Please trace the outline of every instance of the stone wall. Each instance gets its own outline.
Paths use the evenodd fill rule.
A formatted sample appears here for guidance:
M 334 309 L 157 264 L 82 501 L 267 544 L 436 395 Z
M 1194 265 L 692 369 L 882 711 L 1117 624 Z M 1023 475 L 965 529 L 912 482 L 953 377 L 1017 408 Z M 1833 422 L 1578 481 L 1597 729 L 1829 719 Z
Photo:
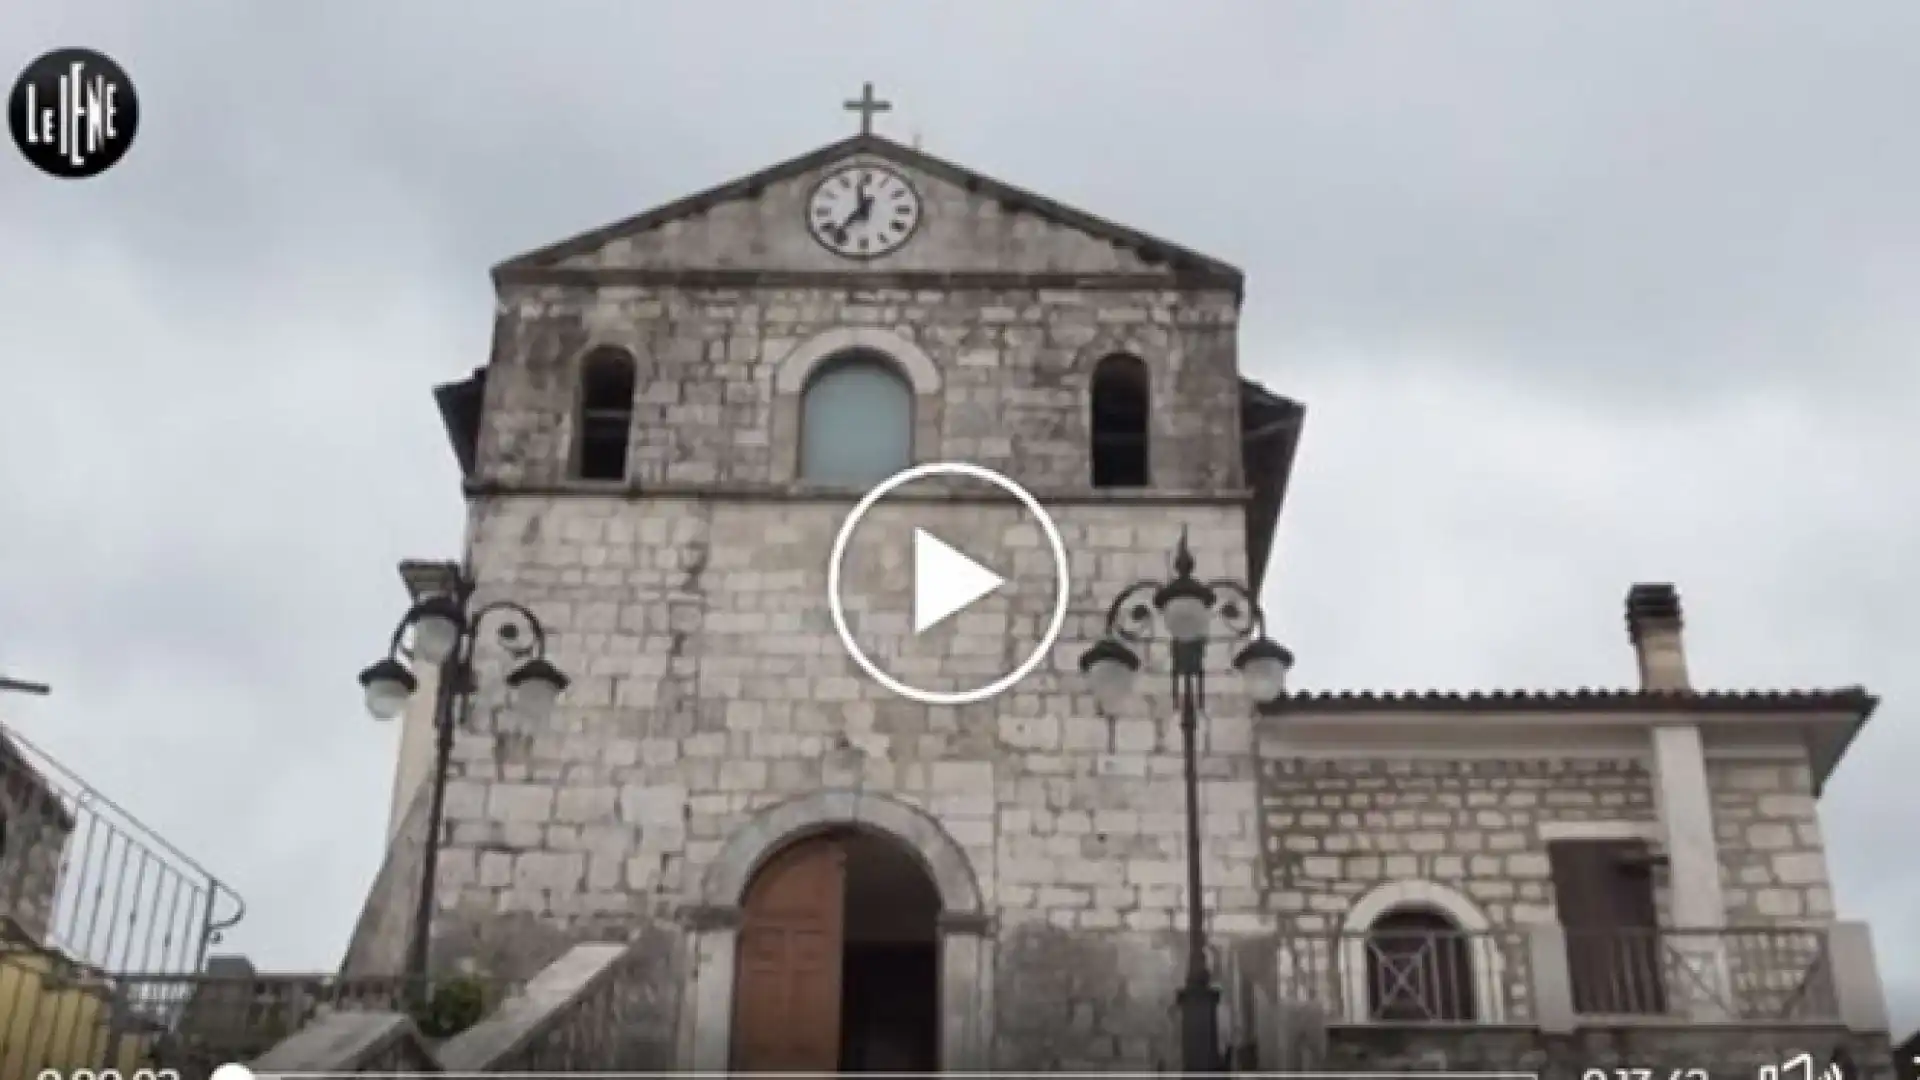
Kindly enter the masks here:
M 73 827 L 56 794 L 0 735 L 0 918 L 11 919 L 21 934 L 34 944 L 45 944 L 52 927 L 64 852 Z
M 1085 491 L 1090 483 L 1087 395 L 1093 365 L 1112 351 L 1134 351 L 1153 372 L 1153 473 L 1156 487 L 1170 491 L 1226 493 L 1242 483 L 1236 348 L 1237 300 L 1229 293 L 1005 290 L 1001 291 L 759 290 L 530 286 L 511 289 L 501 300 L 478 467 L 482 479 L 510 483 L 561 481 L 569 463 L 581 356 L 592 343 L 627 348 L 638 359 L 638 397 L 628 479 L 641 487 L 663 483 L 761 485 L 790 482 L 793 396 L 774 384 L 779 361 L 816 334 L 850 327 L 883 329 L 923 350 L 940 372 L 941 391 L 922 405 L 915 455 L 921 460 L 964 460 L 1003 472 L 1037 492 Z
M 1206 576 L 1247 573 L 1236 342 L 1238 299 L 1231 289 L 1176 292 L 1165 266 L 935 176 L 907 170 L 927 206 L 915 240 L 864 270 L 966 269 L 1003 275 L 965 288 L 675 287 L 618 283 L 625 268 L 844 270 L 804 233 L 803 203 L 814 175 L 791 178 L 674 224 L 566 256 L 565 267 L 616 274 L 600 285 L 506 285 L 499 306 L 468 537 L 481 600 L 503 594 L 533 606 L 553 635 L 552 658 L 576 678 L 557 718 L 537 729 L 486 703 L 456 746 L 439 945 L 515 965 L 594 924 L 657 925 L 699 900 L 703 871 L 752 814 L 783 799 L 836 788 L 883 792 L 926 811 L 964 852 L 1001 934 L 994 1011 L 1013 1029 L 1044 1016 L 1033 1040 L 1015 1036 L 1014 1063 L 1149 1061 L 1143 1040 L 1163 1035 L 1180 957 L 1168 947 L 1182 893 L 1178 741 L 1166 718 L 1165 669 L 1150 659 L 1137 709 L 1098 718 L 1075 663 L 1117 592 L 1139 578 L 1162 576 L 1183 524 Z M 1021 482 L 1052 510 L 1072 562 L 1071 615 L 1054 653 L 1013 691 L 973 706 L 929 707 L 893 696 L 848 659 L 826 612 L 828 550 L 854 498 L 795 483 L 799 383 L 780 363 L 820 341 L 850 341 L 912 356 L 932 377 L 916 379 L 914 459 L 980 464 Z M 1051 615 L 1052 561 L 1037 529 L 1008 503 L 930 486 L 908 504 L 881 506 L 848 558 L 850 622 L 888 671 L 915 685 L 979 686 L 1015 666 Z M 1206 750 L 1210 902 L 1222 933 L 1262 928 L 1248 706 L 1226 685 L 1216 691 Z M 1087 395 L 1095 363 L 1118 350 L 1141 356 L 1153 373 L 1152 491 L 1093 492 Z M 568 481 L 581 359 L 593 345 L 621 346 L 638 362 L 635 424 L 624 484 Z M 902 628 L 912 586 L 900 561 L 916 525 L 995 567 L 1014 583 L 919 642 Z M 1020 288 L 1023 272 L 1126 273 L 1134 284 L 1164 275 L 1169 288 Z M 1055 986 L 1065 951 L 1075 953 L 1070 987 Z
M 423 848 L 427 827 L 430 784 L 416 784 L 405 812 L 390 831 L 387 851 L 371 885 L 348 944 L 340 973 L 345 977 L 400 974 L 406 970 L 406 955 L 416 915 L 423 870 Z
M 1585 757 L 1556 759 L 1285 759 L 1262 762 L 1262 796 L 1268 887 L 1286 934 L 1309 939 L 1350 929 L 1345 917 L 1358 900 L 1388 882 L 1433 882 L 1466 899 L 1497 933 L 1472 944 L 1474 968 L 1499 964 L 1504 1019 L 1527 1020 L 1531 990 L 1521 975 L 1526 961 L 1519 940 L 1497 932 L 1557 920 L 1548 841 L 1589 826 L 1659 837 L 1652 780 L 1643 759 Z M 1729 980 L 1725 1002 L 1740 1015 L 1830 1015 L 1830 976 L 1820 962 L 1825 938 L 1817 931 L 1781 932 L 1789 926 L 1825 926 L 1833 916 L 1806 765 L 1781 759 L 1711 759 L 1709 776 L 1727 900 L 1727 932 L 1717 932 Z M 1330 995 L 1335 981 L 1329 945 L 1299 954 L 1308 968 L 1297 994 Z M 1667 871 L 1654 868 L 1655 913 L 1670 926 Z M 1700 939 L 1672 939 L 1674 949 Z M 1350 1011 L 1353 1003 L 1328 1001 Z
M 1348 899 L 1382 881 L 1418 877 L 1453 885 L 1480 903 L 1494 922 L 1522 924 L 1552 917 L 1552 893 L 1540 825 L 1547 822 L 1625 822 L 1657 825 L 1649 771 L 1639 759 L 1561 759 L 1557 760 L 1276 760 L 1262 763 L 1265 842 L 1270 854 L 1269 885 L 1296 930 L 1333 929 Z M 1709 758 L 1708 769 L 1730 926 L 1819 923 L 1831 920 L 1833 909 L 1808 765 L 1767 758 L 1743 760 Z
M 1714 759 L 1708 763 L 1716 836 L 1719 844 L 1724 895 L 1730 924 L 1755 926 L 1830 921 L 1834 910 L 1809 765 L 1804 761 Z
M 1047 1054 L 1082 1063 L 1133 1059 L 1148 1023 L 1164 1026 L 1182 952 L 1169 947 L 1182 898 L 1182 813 L 1177 730 L 1170 721 L 1163 666 L 1143 672 L 1140 703 L 1114 718 L 1098 717 L 1074 661 L 1103 623 L 1105 600 L 1139 577 L 1160 573 L 1183 525 L 1202 568 L 1230 565 L 1243 549 L 1238 507 L 1133 508 L 1090 503 L 1052 506 L 1074 569 L 1067 631 L 1043 667 L 1010 692 L 974 706 L 930 707 L 892 696 L 858 670 L 837 640 L 825 609 L 827 552 L 847 501 L 626 500 L 558 495 L 488 499 L 476 509 L 475 572 L 491 591 L 529 602 L 553 635 L 553 659 L 576 677 L 554 722 L 534 730 L 484 699 L 457 744 L 447 806 L 452 841 L 443 856 L 443 940 L 473 954 L 586 936 L 585 925 L 663 919 L 697 893 L 703 869 L 752 812 L 786 798 L 832 788 L 885 792 L 928 812 L 964 851 L 1003 935 L 996 1002 L 1010 1026 L 1062 1012 L 1046 1025 Z M 1208 902 L 1220 933 L 1254 932 L 1263 926 L 1249 708 L 1228 681 L 1215 690 L 1204 743 Z M 998 673 L 1006 656 L 1023 653 L 1052 597 L 1046 587 L 984 601 L 939 635 L 938 668 Z M 880 546 L 905 542 L 900 529 L 914 521 L 964 549 L 1037 550 L 1017 509 L 1005 505 L 933 501 L 880 512 Z M 853 585 L 874 607 L 906 611 L 905 578 L 878 573 Z
M 1515 926 L 1554 919 L 1554 900 L 1543 823 L 1620 822 L 1651 824 L 1655 819 L 1651 781 L 1644 763 L 1630 759 L 1313 760 L 1295 758 L 1262 762 L 1262 817 L 1268 860 L 1266 885 L 1291 930 L 1307 933 L 1335 931 L 1355 899 L 1385 882 L 1419 878 L 1447 885 L 1473 900 L 1493 924 Z

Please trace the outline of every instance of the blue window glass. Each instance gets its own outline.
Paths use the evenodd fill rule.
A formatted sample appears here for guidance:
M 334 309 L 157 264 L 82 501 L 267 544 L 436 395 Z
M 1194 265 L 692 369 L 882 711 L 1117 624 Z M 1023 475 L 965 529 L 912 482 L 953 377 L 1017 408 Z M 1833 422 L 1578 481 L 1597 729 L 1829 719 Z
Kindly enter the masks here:
M 888 360 L 864 354 L 855 354 L 828 362 L 810 378 L 802 399 L 800 474 L 808 482 L 841 486 L 870 486 L 911 465 L 913 399 L 911 387 Z

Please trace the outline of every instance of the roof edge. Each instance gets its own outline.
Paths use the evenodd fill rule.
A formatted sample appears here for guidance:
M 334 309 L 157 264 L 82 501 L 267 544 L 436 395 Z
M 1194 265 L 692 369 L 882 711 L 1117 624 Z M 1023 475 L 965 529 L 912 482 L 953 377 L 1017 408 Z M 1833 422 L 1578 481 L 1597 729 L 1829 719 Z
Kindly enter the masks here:
M 1283 716 L 1291 709 L 1307 708 L 1319 712 L 1473 711 L 1555 711 L 1580 712 L 1641 711 L 1697 712 L 1845 712 L 1864 723 L 1877 707 L 1880 700 L 1860 686 L 1836 689 L 1716 691 L 1653 691 L 1629 689 L 1523 690 L 1455 692 L 1449 691 L 1294 691 L 1259 710 L 1263 716 Z
M 1226 262 L 1083 211 L 874 134 L 857 134 L 697 193 L 523 253 L 496 264 L 490 271 L 496 284 L 519 273 L 550 266 L 555 262 L 595 248 L 621 235 L 653 228 L 672 220 L 703 212 L 721 203 L 751 197 L 767 185 L 795 176 L 849 154 L 868 153 L 930 174 L 969 189 L 987 192 L 1009 205 L 1135 250 L 1145 259 L 1165 263 L 1174 270 L 1186 268 L 1228 280 L 1236 290 L 1244 286 L 1244 272 Z
M 1254 494 L 1248 506 L 1248 581 L 1257 594 L 1264 585 L 1278 540 L 1278 531 L 1297 458 L 1306 412 L 1305 404 L 1275 393 L 1257 382 L 1244 376 L 1240 378 L 1242 466 Z M 1264 413 L 1262 426 L 1248 430 L 1249 412 Z M 1265 460 L 1273 462 L 1270 469 L 1259 469 L 1255 463 Z

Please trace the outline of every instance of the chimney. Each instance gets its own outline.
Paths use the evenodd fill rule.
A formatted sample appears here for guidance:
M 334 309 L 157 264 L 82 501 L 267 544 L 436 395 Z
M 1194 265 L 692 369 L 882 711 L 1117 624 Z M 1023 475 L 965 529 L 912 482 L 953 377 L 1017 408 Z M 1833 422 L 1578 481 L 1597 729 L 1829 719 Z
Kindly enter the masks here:
M 1635 648 L 1642 691 L 1683 692 L 1690 690 L 1682 630 L 1683 624 L 1679 595 L 1671 583 L 1640 583 L 1632 586 L 1626 599 L 1626 617 L 1631 640 Z

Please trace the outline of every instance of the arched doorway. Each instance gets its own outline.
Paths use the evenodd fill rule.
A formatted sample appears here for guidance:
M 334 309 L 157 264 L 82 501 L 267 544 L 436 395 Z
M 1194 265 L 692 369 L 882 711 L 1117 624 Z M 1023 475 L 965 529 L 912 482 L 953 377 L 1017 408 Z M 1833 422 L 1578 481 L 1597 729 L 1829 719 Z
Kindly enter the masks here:
M 898 842 L 870 831 L 847 828 L 807 836 L 780 849 L 754 873 L 743 898 L 736 965 L 731 1066 L 736 1071 L 929 1072 L 940 1069 L 939 890 L 915 855 Z

